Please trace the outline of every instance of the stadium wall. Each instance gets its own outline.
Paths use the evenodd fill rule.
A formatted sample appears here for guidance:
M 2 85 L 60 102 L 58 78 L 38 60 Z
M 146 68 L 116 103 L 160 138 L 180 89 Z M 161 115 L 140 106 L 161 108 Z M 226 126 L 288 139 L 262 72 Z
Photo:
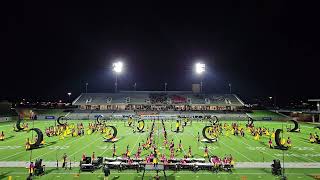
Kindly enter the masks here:
M 0 122 L 5 122 L 14 121 L 18 119 L 18 116 L 8 116 L 6 117 L 0 117 Z

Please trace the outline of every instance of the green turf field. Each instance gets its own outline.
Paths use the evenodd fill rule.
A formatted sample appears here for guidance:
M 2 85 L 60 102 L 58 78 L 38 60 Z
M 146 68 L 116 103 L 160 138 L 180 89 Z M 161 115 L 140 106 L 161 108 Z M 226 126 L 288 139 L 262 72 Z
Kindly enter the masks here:
M 251 113 L 247 113 L 248 116 L 256 120 L 265 120 L 262 118 L 271 118 L 273 120 L 286 120 L 290 119 L 286 116 L 280 113 L 272 112 L 274 111 L 264 110 L 252 110 L 252 112 Z
M 178 172 L 168 171 L 167 174 L 167 180 L 209 180 L 214 179 L 225 180 L 229 179 L 234 180 L 254 180 L 265 179 L 269 180 L 273 179 L 280 180 L 280 177 L 271 175 L 271 169 L 235 169 L 232 174 L 223 172 L 217 174 L 210 172 L 206 172 L 206 171 L 194 173 L 195 172 L 182 171 Z M 97 170 L 97 171 L 93 173 L 87 172 L 83 172 L 79 173 L 78 169 L 65 170 L 61 169 L 57 170 L 53 168 L 48 168 L 49 173 L 41 177 L 35 177 L 35 179 L 56 180 L 83 180 L 94 179 L 103 180 L 103 174 L 101 170 Z M 314 180 L 320 178 L 320 174 L 319 169 L 286 169 L 286 175 L 289 180 Z M 7 180 L 10 175 L 13 180 L 25 180 L 27 176 L 26 173 L 26 169 L 22 168 L 2 168 L 0 174 L 0 179 L 5 179 Z M 133 171 L 124 171 L 120 172 L 116 171 L 111 171 L 111 175 L 109 176 L 109 180 L 141 180 L 142 176 L 142 173 L 137 173 Z M 155 173 L 146 173 L 144 180 L 154 180 Z M 161 175 L 161 180 L 165 179 Z
M 14 132 L 12 126 L 14 122 L 7 123 L 0 123 L 0 131 L 4 131 L 6 136 L 5 141 L 0 142 L 0 161 L 22 161 L 27 162 L 31 159 L 33 160 L 41 158 L 45 161 L 57 161 L 61 162 L 63 153 L 67 153 L 71 162 L 79 162 L 82 155 L 84 153 L 90 156 L 94 150 L 96 156 L 112 157 L 112 143 L 103 142 L 103 138 L 100 133 L 96 133 L 79 137 L 68 137 L 61 141 L 58 137 L 49 137 L 45 136 L 45 144 L 42 148 L 31 151 L 26 151 L 24 146 L 27 137 L 32 137 L 32 132 Z M 186 126 L 183 133 L 175 133 L 170 131 L 171 127 L 175 124 L 170 122 L 165 122 L 169 140 L 173 139 L 176 147 L 181 139 L 183 146 L 183 151 L 176 154 L 176 157 L 183 157 L 191 145 L 194 157 L 203 157 L 205 145 L 208 145 L 210 155 L 217 155 L 221 157 L 227 154 L 231 154 L 236 162 L 270 162 L 274 159 L 282 159 L 282 151 L 274 149 L 269 149 L 267 145 L 269 137 L 263 136 L 258 142 L 246 131 L 245 137 L 229 135 L 224 135 L 220 136 L 218 142 L 207 144 L 197 141 L 197 135 L 207 123 L 194 121 L 191 125 Z M 312 125 L 301 124 L 301 133 L 291 133 L 285 132 L 284 137 L 291 136 L 293 147 L 285 152 L 285 162 L 320 162 L 320 144 L 311 144 L 308 140 L 310 131 L 313 133 L 319 130 L 314 129 Z M 148 133 L 133 133 L 132 129 L 126 126 L 124 121 L 115 121 L 108 123 L 117 127 L 119 140 L 116 144 L 117 154 L 123 154 L 128 144 L 132 154 L 136 153 L 139 144 L 146 140 Z M 265 179 L 266 170 L 253 169 L 249 170 L 240 169 L 235 171 L 233 178 L 239 179 L 243 175 L 249 178 L 259 176 Z M 155 128 L 155 140 L 160 148 L 160 153 L 165 153 L 168 157 L 170 154 L 169 150 L 162 147 L 163 142 L 162 125 L 160 121 L 156 121 Z M 192 176 L 184 174 L 185 172 L 177 173 L 173 178 L 179 178 L 193 179 L 198 177 L 200 179 L 207 179 L 212 173 L 203 171 L 196 174 L 189 172 Z M 47 127 L 54 125 L 54 121 L 39 121 L 30 122 L 29 127 L 33 126 L 43 130 Z M 282 122 L 255 122 L 255 127 L 282 128 Z M 70 174 L 66 173 L 67 171 L 53 171 L 52 175 L 45 175 L 49 179 L 58 176 L 63 180 L 65 176 L 69 176 L 65 179 L 77 178 Z M 290 171 L 310 178 L 310 174 L 314 174 L 318 171 L 310 169 L 307 171 L 295 170 L 291 169 Z M 1 168 L 0 172 L 10 172 L 14 176 L 19 176 L 19 169 Z M 124 180 L 126 176 L 132 179 L 139 179 L 138 175 L 130 175 L 134 171 L 130 171 L 129 174 L 116 174 Z M 142 157 L 146 156 L 152 150 L 143 150 Z M 218 176 L 222 179 L 230 177 L 222 174 Z M 94 179 L 103 174 L 92 174 Z M 145 121 L 147 126 L 151 127 L 151 121 Z M 90 174 L 81 173 L 81 177 L 90 176 Z M 88 123 L 94 121 L 83 121 L 86 127 Z M 240 124 L 245 125 L 246 121 L 239 121 Z M 75 123 L 80 121 L 69 121 L 69 123 Z M 284 126 L 291 124 L 285 123 Z M 230 121 L 225 123 L 231 124 Z M 101 173 L 100 169 L 97 173 Z

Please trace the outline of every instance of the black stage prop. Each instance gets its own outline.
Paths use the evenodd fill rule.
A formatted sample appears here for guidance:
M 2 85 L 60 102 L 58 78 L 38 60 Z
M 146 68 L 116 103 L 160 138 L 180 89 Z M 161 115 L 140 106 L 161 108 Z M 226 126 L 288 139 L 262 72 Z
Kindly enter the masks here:
M 247 127 L 253 127 L 254 126 L 254 122 L 253 118 L 249 117 L 248 116 L 248 120 Z
M 280 134 L 283 132 L 282 129 L 277 129 L 275 133 L 275 141 L 277 146 L 274 147 L 275 149 L 288 150 L 288 147 L 285 146 L 281 144 L 281 141 Z
M 212 126 L 213 125 L 215 125 L 219 123 L 219 120 L 217 116 L 213 116 L 211 119 Z
M 101 124 L 101 119 L 105 116 L 101 115 L 98 115 L 96 119 L 96 122 L 97 124 Z
M 108 138 L 105 139 L 104 142 L 113 142 L 113 141 L 117 135 L 117 130 L 115 126 L 112 126 L 108 125 L 105 127 L 110 128 L 111 128 L 113 132 L 112 136 Z
M 298 122 L 295 120 L 289 120 L 294 123 L 294 128 L 290 129 L 288 129 L 288 132 L 300 132 L 300 130 Z
M 16 129 L 17 127 L 16 131 L 18 131 L 16 132 L 21 131 L 25 129 L 20 126 L 22 119 L 19 117 L 16 123 Z
M 67 125 L 67 120 L 68 120 L 70 119 L 64 116 L 61 116 L 57 118 L 57 122 L 58 124 L 63 126 L 66 125 Z M 63 121 L 64 121 L 64 123 L 60 122 Z
M 202 134 L 206 141 L 206 142 L 211 143 L 217 141 L 217 138 L 213 137 L 208 137 L 207 133 L 211 127 L 212 130 L 212 126 L 205 126 L 202 131 Z
M 33 131 L 35 131 L 37 134 L 37 141 L 35 143 L 31 144 L 30 145 L 30 149 L 28 150 L 35 149 L 36 149 L 40 147 L 41 145 L 42 140 L 43 142 L 43 134 L 41 130 L 37 128 L 30 128 L 32 129 L 28 130 L 28 132 Z
M 137 125 L 138 132 L 142 133 L 143 132 L 144 132 L 145 123 L 144 120 L 139 120 L 138 123 L 138 127 Z M 140 124 L 142 124 L 142 127 L 140 127 Z

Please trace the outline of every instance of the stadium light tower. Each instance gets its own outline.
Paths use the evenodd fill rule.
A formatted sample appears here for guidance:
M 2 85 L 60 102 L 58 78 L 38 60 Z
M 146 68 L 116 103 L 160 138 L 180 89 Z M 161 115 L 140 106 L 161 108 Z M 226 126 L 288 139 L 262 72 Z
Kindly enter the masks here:
M 123 70 L 123 63 L 120 61 L 116 61 L 118 62 L 113 63 L 113 71 L 115 74 L 115 92 L 119 91 L 118 90 L 118 76 L 117 78 L 118 74 L 120 74 Z
M 67 93 L 69 100 L 70 103 L 70 96 L 73 94 L 70 92 Z
M 200 87 L 200 91 L 202 94 L 203 88 L 202 75 L 204 74 L 205 70 L 205 64 L 203 63 L 199 63 L 199 62 L 195 64 L 195 72 L 199 75 L 201 76 Z

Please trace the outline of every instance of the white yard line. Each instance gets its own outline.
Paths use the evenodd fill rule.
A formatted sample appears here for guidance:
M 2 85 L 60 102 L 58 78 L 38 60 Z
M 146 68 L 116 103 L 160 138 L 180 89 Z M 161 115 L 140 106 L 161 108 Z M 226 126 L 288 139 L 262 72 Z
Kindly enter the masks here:
M 73 153 L 70 155 L 69 156 L 69 157 L 73 157 L 72 156 L 86 148 L 92 144 L 98 141 L 98 140 L 102 140 L 99 138 L 95 138 L 97 139 L 93 141 L 85 146 L 81 148 L 77 151 Z
M 184 151 L 184 146 L 182 146 L 182 149 L 185 155 L 187 154 L 185 150 Z M 177 135 L 174 133 L 174 136 L 178 139 L 179 139 Z
M 258 152 L 259 151 L 262 153 L 264 153 L 275 159 L 277 159 L 277 157 L 273 155 L 266 152 L 267 151 L 259 150 L 258 148 Z M 251 145 L 247 143 L 242 140 L 240 141 L 243 145 L 244 144 L 250 147 L 254 147 L 255 146 L 251 146 Z M 260 146 L 258 147 L 262 147 L 264 146 Z
M 54 149 L 50 151 L 48 151 L 48 152 L 41 155 L 37 157 L 33 158 L 33 160 L 38 159 L 38 158 L 53 152 L 58 150 L 59 149 Z M 82 138 L 86 136 L 81 136 L 80 138 L 76 138 L 70 142 L 69 143 L 62 145 L 64 146 L 72 144 L 76 141 L 80 140 Z
M 10 135 L 16 135 L 14 137 L 18 137 L 16 138 L 10 140 L 6 140 L 2 142 L 1 141 L 1 145 L 6 145 L 4 144 L 10 143 L 14 141 L 19 140 L 27 137 L 23 136 L 21 136 L 21 133 L 27 133 L 27 131 L 22 131 L 16 132 L 11 129 L 13 133 L 9 134 Z M 19 137 L 16 136 L 18 135 L 20 134 L 20 136 Z M 49 124 L 47 121 L 46 124 Z M 5 136 L 8 137 L 8 134 Z M 45 128 L 45 127 L 46 126 L 42 127 Z M 12 124 L 11 125 L 12 127 Z
M 113 144 L 114 143 L 111 144 L 103 151 L 101 155 L 102 155 L 111 149 L 111 147 Z M 131 132 L 124 135 L 125 136 L 130 135 L 134 133 Z
M 4 160 L 14 156 L 18 155 L 22 153 L 27 152 L 25 149 L 24 151 L 18 152 L 14 154 L 1 159 L 0 160 Z
M 231 147 L 221 141 L 217 141 L 220 143 L 221 143 L 226 146 L 230 149 L 236 153 L 240 154 L 242 156 L 248 160 L 252 162 L 254 161 L 252 160 L 243 154 L 238 151 L 237 151 Z M 195 129 L 192 125 L 193 130 L 195 130 Z M 212 153 L 210 150 L 208 151 L 211 153 Z M 191 134 L 195 137 L 192 133 L 189 134 Z
M 188 133 L 191 134 L 196 139 L 197 137 L 193 133 Z M 210 153 L 214 154 L 214 153 L 212 153 L 212 150 L 208 149 Z M 204 143 L 200 141 L 201 144 L 205 144 Z M 195 130 L 195 128 L 194 127 L 192 127 L 193 128 L 193 130 Z M 210 147 L 212 147 L 210 146 Z M 194 131 L 193 131 L 194 132 Z M 210 144 L 211 145 L 211 144 Z
M 275 159 L 276 159 L 279 158 L 274 155 L 267 153 L 266 151 L 257 149 L 257 150 L 270 156 L 274 158 Z M 311 159 L 304 157 L 301 156 L 301 158 L 305 159 L 306 160 L 307 160 L 314 162 L 318 162 Z M 248 144 L 243 141 L 240 141 L 243 143 L 247 145 L 248 146 L 253 147 L 255 147 Z M 281 150 L 280 153 L 282 153 Z M 261 147 L 263 147 L 262 145 Z
M 133 154 L 133 151 L 136 146 L 137 145 L 140 138 L 142 134 L 143 133 L 140 133 L 131 151 Z
M 29 152 L 29 151 L 23 150 L 23 151 L 14 154 L 1 159 L 0 160 L 4 160 L 14 156 L 13 157 L 15 156 L 18 155 L 24 152 Z M 49 151 L 48 153 L 44 153 L 47 154 L 54 151 Z M 40 157 L 43 155 L 39 156 Z M 37 158 L 39 158 L 37 157 Z M 80 139 L 80 138 L 79 138 Z M 71 143 L 71 142 L 70 143 Z M 43 154 L 44 155 L 44 154 Z

